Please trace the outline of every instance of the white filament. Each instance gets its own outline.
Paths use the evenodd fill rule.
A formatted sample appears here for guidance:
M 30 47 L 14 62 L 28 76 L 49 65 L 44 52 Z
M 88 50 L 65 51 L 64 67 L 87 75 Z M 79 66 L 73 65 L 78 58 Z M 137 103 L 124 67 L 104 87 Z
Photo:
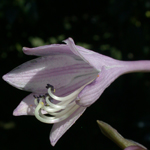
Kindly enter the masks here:
M 78 95 L 85 86 L 93 81 L 92 79 L 91 81 L 81 87 L 69 95 L 64 97 L 59 97 L 53 94 L 50 86 L 48 89 L 48 94 L 45 98 L 44 96 L 39 98 L 35 98 L 35 100 L 34 101 L 36 106 L 37 106 L 35 110 L 35 117 L 40 121 L 44 123 L 50 123 L 48 124 L 55 123 L 59 122 L 67 118 L 73 113 L 81 106 L 77 105 L 75 101 Z M 57 101 L 59 102 L 56 104 L 55 104 L 50 101 L 50 97 Z M 46 111 L 49 116 L 42 114 L 42 110 Z
M 77 97 L 77 96 L 85 86 L 91 83 L 94 79 L 93 80 L 84 85 L 69 95 L 64 97 L 59 97 L 53 94 L 51 88 L 51 86 L 48 90 L 48 94 L 54 99 L 60 101 L 65 101 L 70 99 L 74 100 L 73 99 Z
M 61 102 L 60 102 L 57 104 L 53 104 L 53 103 L 49 101 L 48 97 L 46 97 L 46 100 L 47 104 L 53 108 L 60 109 L 66 109 L 64 108 L 68 107 L 73 105 L 71 104 L 68 106 L 68 105 L 72 100 L 72 99 Z
M 41 113 L 41 109 L 44 105 L 43 101 L 42 103 L 41 101 L 36 108 L 35 111 L 35 117 L 39 120 L 44 123 L 46 123 L 50 124 L 59 122 L 67 118 L 74 112 L 76 111 L 74 110 L 76 110 L 81 106 L 76 105 L 76 104 L 72 107 L 69 109 L 67 109 L 59 113 L 56 113 L 58 114 L 54 117 L 50 117 L 46 116 Z

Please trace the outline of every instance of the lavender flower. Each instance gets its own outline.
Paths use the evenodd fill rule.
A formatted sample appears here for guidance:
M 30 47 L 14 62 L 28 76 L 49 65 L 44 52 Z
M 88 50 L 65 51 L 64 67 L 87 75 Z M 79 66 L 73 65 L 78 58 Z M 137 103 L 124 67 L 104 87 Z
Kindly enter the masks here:
M 35 55 L 40 57 L 27 62 L 19 66 L 3 76 L 4 80 L 13 86 L 19 89 L 32 92 L 32 93 L 25 97 L 14 111 L 13 114 L 14 116 L 25 115 L 34 115 L 39 121 L 50 124 L 54 122 L 50 135 L 50 140 L 52 145 L 54 146 L 61 136 L 70 128 L 86 109 L 89 106 L 95 102 L 100 96 L 107 87 L 118 77 L 123 74 L 131 72 L 146 71 L 150 71 L 150 61 L 122 61 L 116 60 L 111 58 L 97 53 L 79 46 L 75 45 L 73 40 L 70 38 L 64 41 L 67 44 L 55 44 L 37 47 L 35 48 L 28 48 L 24 47 L 23 52 L 28 55 Z M 46 114 L 50 116 L 44 115 Z

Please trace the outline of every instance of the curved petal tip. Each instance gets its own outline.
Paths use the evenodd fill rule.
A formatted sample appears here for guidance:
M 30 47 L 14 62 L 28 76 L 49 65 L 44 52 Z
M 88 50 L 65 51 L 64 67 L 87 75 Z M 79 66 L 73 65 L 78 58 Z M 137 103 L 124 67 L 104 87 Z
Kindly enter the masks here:
M 134 145 L 130 146 L 124 149 L 125 150 L 147 150 L 147 148 L 138 146 L 139 145 Z
M 9 84 L 19 89 L 22 89 L 14 82 L 15 80 L 15 76 L 12 74 L 8 74 L 10 73 L 4 75 L 3 74 L 2 79 L 8 83 Z
M 56 143 L 58 140 L 56 141 L 52 141 L 51 139 L 50 144 L 54 147 Z
M 35 108 L 31 106 L 33 105 L 29 105 L 27 104 L 23 101 L 21 101 L 21 102 L 13 112 L 14 117 L 15 116 L 28 115 L 34 115 L 34 110 Z
M 74 43 L 74 40 L 70 37 L 66 39 L 61 42 L 67 43 L 66 44 L 70 41 Z
M 76 121 L 83 113 L 86 109 L 85 107 L 79 107 L 71 116 L 64 120 L 60 122 L 53 125 L 50 135 L 50 142 L 52 146 L 56 146 L 55 145 L 57 142 L 68 129 L 73 125 Z
M 24 47 L 23 46 L 22 50 L 26 55 L 26 51 L 28 51 L 32 48 Z
M 7 75 L 3 75 L 2 78 L 4 81 L 7 81 Z
M 18 79 L 15 73 L 14 75 L 13 73 L 11 74 L 10 72 L 8 73 L 3 76 L 2 75 L 2 79 L 8 83 L 8 84 L 12 85 L 12 86 L 22 90 L 23 88 L 23 86 L 21 85 L 23 82 L 18 83 L 18 81 L 22 81 Z M 20 83 L 21 83 L 21 84 L 20 85 Z

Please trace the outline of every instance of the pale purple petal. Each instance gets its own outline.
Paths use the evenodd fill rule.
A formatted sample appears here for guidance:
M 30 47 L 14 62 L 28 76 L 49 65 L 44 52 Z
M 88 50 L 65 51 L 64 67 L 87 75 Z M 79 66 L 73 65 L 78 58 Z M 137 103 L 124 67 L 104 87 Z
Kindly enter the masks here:
M 31 48 L 23 47 L 23 52 L 28 55 L 42 56 L 55 55 L 59 55 L 63 54 L 68 55 L 74 55 L 74 54 L 70 49 L 68 46 L 69 45 L 63 44 L 50 44 L 52 45 L 38 46 L 40 47 Z
M 148 150 L 145 148 L 143 148 L 139 146 L 130 146 L 124 149 L 125 150 Z
M 77 100 L 77 105 L 78 104 L 85 107 L 89 106 L 95 102 L 101 95 L 106 88 L 117 78 L 121 75 L 123 74 L 135 72 L 141 72 L 150 71 L 150 61 L 128 61 L 130 62 L 122 61 L 112 60 L 112 65 L 104 63 L 105 65 L 101 68 L 101 72 L 99 73 L 99 77 L 93 82 L 85 87 L 81 92 L 79 95 L 79 99 L 82 99 L 78 101 Z M 109 59 L 108 57 L 107 61 Z M 105 62 L 104 60 L 103 62 Z
M 38 95 L 35 93 L 32 93 L 30 94 L 23 99 L 20 103 L 15 109 L 13 112 L 14 117 L 15 116 L 28 115 L 34 115 L 36 106 L 34 102 L 34 95 Z M 46 113 L 43 109 L 42 112 L 44 115 Z M 45 93 L 38 93 L 38 94 L 42 94 L 41 95 Z
M 64 89 L 68 86 L 70 85 L 74 86 L 70 89 L 75 90 L 96 77 L 98 73 L 98 71 L 85 62 L 79 57 L 74 55 L 74 57 L 70 56 L 60 55 L 55 55 L 53 56 L 47 56 L 38 58 L 27 62 L 21 65 L 13 70 L 7 74 L 3 76 L 3 79 L 13 86 L 22 90 L 24 90 L 37 93 L 40 92 L 46 92 L 46 88 L 45 87 L 48 83 L 54 86 L 56 90 L 57 93 L 58 89 Z M 61 90 L 63 94 L 64 91 Z M 68 91 L 65 92 L 68 93 Z
M 67 130 L 72 126 L 75 122 L 83 113 L 86 109 L 85 107 L 79 107 L 72 115 L 65 120 L 58 123 L 54 124 L 50 133 L 50 141 L 52 146 L 54 146 L 56 143 Z
M 64 42 L 67 44 L 54 44 L 42 46 L 37 47 L 33 48 L 23 47 L 23 52 L 28 55 L 42 56 L 55 55 L 64 55 L 62 54 L 69 55 L 74 55 L 74 54 L 81 57 L 83 60 L 88 61 L 84 58 L 84 54 L 91 54 L 96 53 L 92 51 L 84 48 L 80 46 L 76 45 L 75 44 L 72 38 L 69 38 L 63 41 Z M 82 54 L 82 55 L 80 54 L 81 52 Z
M 109 70 L 104 67 L 102 67 L 102 69 L 100 73 L 99 72 L 99 77 L 97 77 L 97 79 L 93 82 L 85 87 L 80 93 L 78 97 L 79 101 L 77 101 L 77 105 L 78 104 L 82 106 L 87 107 L 94 103 L 100 96 L 107 87 L 122 73 L 121 70 L 113 68 L 109 69 Z
M 78 56 L 79 56 L 84 59 L 84 56 L 81 55 L 80 52 L 88 54 L 94 53 L 93 51 L 89 50 L 86 49 L 80 46 L 76 45 L 75 44 L 72 38 L 69 38 L 63 41 L 64 42 L 67 44 L 54 44 L 42 46 L 37 47 L 33 48 L 23 47 L 23 52 L 28 55 L 42 56 L 53 55 L 64 55 L 62 54 L 69 55 L 74 55 L 74 54 Z
M 68 45 L 70 49 L 74 54 L 79 56 L 80 57 L 86 62 L 87 62 L 95 68 L 100 71 L 102 67 L 102 66 L 111 67 L 118 65 L 121 65 L 118 62 L 118 60 L 116 60 L 107 56 L 97 53 L 91 50 L 86 49 L 83 47 L 75 45 L 75 44 L 72 38 L 69 38 L 63 41 Z
M 150 60 L 139 60 L 137 61 L 120 61 L 120 65 L 121 63 L 124 67 L 122 69 L 124 72 L 125 73 L 140 72 L 150 72 Z
M 33 94 L 34 96 L 33 92 L 32 94 L 30 94 L 22 100 L 15 110 L 14 109 L 13 113 L 14 116 L 27 115 L 34 115 L 34 111 L 36 106 L 35 107 L 34 100 Z
M 91 62 L 89 63 L 97 68 L 96 66 L 99 65 L 103 66 L 103 60 L 105 58 L 107 58 L 112 59 L 108 57 L 97 53 L 91 50 L 86 49 L 83 47 L 76 45 L 75 44 L 72 38 L 69 38 L 63 41 L 67 44 L 54 44 L 42 46 L 37 47 L 33 48 L 31 48 L 23 47 L 23 52 L 28 55 L 44 56 L 53 55 L 64 55 L 62 54 L 69 55 L 76 55 L 80 57 L 87 62 Z M 97 63 L 101 60 L 102 61 L 101 63 Z
M 70 49 L 75 55 L 80 56 L 80 58 L 82 58 L 85 62 L 89 62 L 80 54 L 80 51 L 79 51 L 77 46 L 75 44 L 72 38 L 69 38 L 63 41 L 68 45 Z
M 124 150 L 147 150 L 147 148 L 141 144 L 132 140 L 126 139 L 127 140 L 133 144 L 134 145 L 131 145 L 125 148 Z

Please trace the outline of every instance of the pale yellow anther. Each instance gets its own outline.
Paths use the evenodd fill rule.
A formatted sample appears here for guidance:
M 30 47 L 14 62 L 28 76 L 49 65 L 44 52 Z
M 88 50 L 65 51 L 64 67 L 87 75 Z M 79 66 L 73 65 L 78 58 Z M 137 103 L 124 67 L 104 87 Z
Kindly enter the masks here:
M 42 103 L 40 104 L 44 106 L 44 103 L 43 102 L 39 102 Z
M 55 90 L 54 88 L 54 92 L 55 94 Z

